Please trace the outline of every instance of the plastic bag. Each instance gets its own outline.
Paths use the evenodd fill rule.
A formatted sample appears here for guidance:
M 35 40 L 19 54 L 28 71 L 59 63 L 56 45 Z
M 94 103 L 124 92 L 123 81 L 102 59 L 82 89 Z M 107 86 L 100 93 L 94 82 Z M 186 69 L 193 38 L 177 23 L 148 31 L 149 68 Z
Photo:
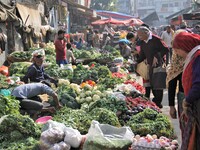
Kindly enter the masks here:
M 43 132 L 42 133 L 40 139 L 40 149 L 42 149 L 42 150 L 51 148 L 54 144 L 64 140 L 64 130 L 63 132 L 60 128 L 56 127 L 52 127 L 54 128 L 51 128 Z
M 124 95 L 120 92 L 114 92 L 112 95 L 120 100 L 124 100 L 125 101 L 126 100 L 126 96 Z
M 54 144 L 53 147 L 52 147 L 48 150 L 70 150 L 71 148 L 72 147 L 64 142 L 59 142 L 61 143 Z
M 11 95 L 11 91 L 8 89 L 0 89 L 0 94 L 6 96 L 10 96 Z
M 0 74 L 7 76 L 9 75 L 8 67 L 7 67 L 3 65 L 0 67 Z
M 82 136 L 78 130 L 68 127 L 67 129 L 66 127 L 65 134 L 64 142 L 68 144 L 72 147 L 74 148 L 78 148 L 80 145 L 82 138 Z
M 42 129 L 42 133 L 43 132 L 51 128 L 57 127 L 58 128 L 64 132 L 66 128 L 66 126 L 62 123 L 57 122 L 52 120 L 48 120 L 50 121 L 47 121 L 46 125 L 45 123 Z
M 96 121 L 92 121 L 92 123 L 88 133 L 87 138 L 83 146 L 83 150 L 114 150 L 127 150 L 131 145 L 133 141 L 133 139 L 132 141 L 134 135 L 130 128 L 128 127 L 123 127 L 119 128 L 106 124 L 100 124 Z
M 117 87 L 115 89 L 115 91 L 118 91 L 127 93 L 127 94 L 131 92 L 132 91 L 133 93 L 133 91 L 141 93 L 132 85 L 130 84 L 121 84 L 117 85 Z

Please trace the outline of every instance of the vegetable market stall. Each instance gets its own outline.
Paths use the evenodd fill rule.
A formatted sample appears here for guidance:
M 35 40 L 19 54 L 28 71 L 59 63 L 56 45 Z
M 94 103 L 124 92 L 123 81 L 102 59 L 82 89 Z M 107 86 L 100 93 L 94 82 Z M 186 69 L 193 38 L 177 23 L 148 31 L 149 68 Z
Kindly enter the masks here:
M 49 149 L 54 150 L 59 148 L 64 150 L 65 149 L 82 148 L 86 150 L 92 149 L 91 143 L 96 143 L 99 147 L 102 147 L 107 150 L 116 149 L 140 149 L 144 148 L 149 149 L 153 148 L 158 149 L 177 149 L 178 144 L 175 140 L 174 130 L 170 121 L 153 102 L 144 97 L 145 92 L 144 87 L 137 82 L 123 67 L 119 67 L 118 72 L 111 72 L 107 65 L 103 65 L 94 61 L 86 65 L 80 64 L 70 67 L 59 68 L 55 63 L 48 58 L 50 54 L 54 56 L 53 48 L 45 48 L 47 61 L 51 61 L 49 66 L 45 68 L 45 72 L 51 76 L 59 80 L 57 88 L 53 87 L 57 92 L 59 96 L 59 99 L 63 106 L 60 110 L 57 110 L 55 114 L 51 114 L 53 119 L 44 124 L 37 124 L 28 116 L 20 115 L 20 110 L 18 101 L 9 96 L 1 95 L 0 98 L 0 136 L 0 147 L 6 150 L 11 149 L 13 150 L 18 149 Z M 9 69 L 10 75 L 15 76 L 22 76 L 26 71 L 28 65 L 24 62 L 18 62 L 16 63 L 12 63 Z M 113 138 L 119 140 L 119 143 L 124 140 L 123 135 L 118 132 L 124 127 L 128 127 L 131 134 L 131 138 L 128 138 L 127 144 L 123 147 L 117 146 L 118 142 L 113 145 L 106 140 L 108 138 Z M 110 125 L 112 128 L 116 127 L 115 132 L 111 134 L 106 134 L 102 137 L 97 136 L 91 132 L 95 125 L 98 126 Z M 7 77 L 2 76 L 1 81 L 3 83 L 1 89 L 8 89 L 15 85 L 8 84 Z M 83 55 L 87 57 L 91 56 L 93 52 L 85 51 Z M 103 54 L 99 52 L 96 52 L 92 57 L 98 57 Z M 55 105 L 52 99 L 47 100 L 51 106 Z M 104 128 L 101 128 L 102 132 L 105 133 Z M 81 54 L 78 50 L 76 55 Z M 94 125 L 94 120 L 98 122 Z M 75 144 L 70 141 L 75 141 Z M 117 56 L 113 54 L 114 58 Z

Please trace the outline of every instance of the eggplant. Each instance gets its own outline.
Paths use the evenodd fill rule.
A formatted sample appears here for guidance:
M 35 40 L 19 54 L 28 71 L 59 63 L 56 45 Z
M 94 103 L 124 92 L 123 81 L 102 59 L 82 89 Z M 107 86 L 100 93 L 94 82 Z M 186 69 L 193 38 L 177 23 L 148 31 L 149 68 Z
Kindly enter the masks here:
M 131 115 L 132 111 L 131 110 L 127 110 L 126 113 L 126 115 Z
M 137 108 L 138 112 L 142 112 L 143 110 L 143 108 L 141 107 L 139 107 Z
M 131 114 L 134 115 L 138 114 L 137 113 L 137 111 L 133 110 Z

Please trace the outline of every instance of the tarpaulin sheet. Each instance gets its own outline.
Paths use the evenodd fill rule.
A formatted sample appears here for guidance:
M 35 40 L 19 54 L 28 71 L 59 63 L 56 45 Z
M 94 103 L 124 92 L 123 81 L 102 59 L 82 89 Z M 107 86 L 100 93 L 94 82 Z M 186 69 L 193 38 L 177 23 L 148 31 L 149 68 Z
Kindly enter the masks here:
M 8 5 L 7 5 L 0 1 L 0 21 L 2 22 L 7 20 L 8 21 L 13 21 L 17 20 L 18 17 L 13 13 L 14 9 L 14 7 L 12 7 Z
M 28 5 L 24 5 L 17 3 L 16 6 L 18 10 L 20 15 L 23 22 L 23 24 L 25 24 L 27 26 L 31 25 L 34 26 L 41 26 L 41 17 L 37 7 L 32 6 Z

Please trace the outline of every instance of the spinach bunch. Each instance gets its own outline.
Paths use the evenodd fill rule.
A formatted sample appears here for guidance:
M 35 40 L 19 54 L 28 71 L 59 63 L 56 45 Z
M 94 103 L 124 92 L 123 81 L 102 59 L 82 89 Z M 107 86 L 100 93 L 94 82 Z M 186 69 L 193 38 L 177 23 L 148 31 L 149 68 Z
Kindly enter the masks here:
M 11 96 L 7 97 L 6 97 L 2 95 L 0 95 L 0 117 L 5 116 L 3 115 L 14 114 L 19 114 L 19 107 L 20 109 L 19 101 L 12 97 Z
M 1 122 L 0 125 L 0 143 L 3 142 L 10 140 L 8 141 L 16 141 L 16 139 L 20 140 L 21 139 L 30 137 L 39 138 L 41 134 L 41 131 L 40 126 L 35 123 L 29 116 L 25 116 L 18 114 L 14 114 L 12 115 L 8 115 L 3 117 Z

